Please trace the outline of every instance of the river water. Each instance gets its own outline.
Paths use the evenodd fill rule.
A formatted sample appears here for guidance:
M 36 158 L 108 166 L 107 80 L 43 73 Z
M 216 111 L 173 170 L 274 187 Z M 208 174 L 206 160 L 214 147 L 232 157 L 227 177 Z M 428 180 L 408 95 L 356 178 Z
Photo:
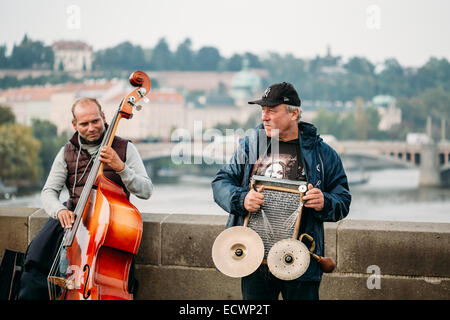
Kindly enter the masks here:
M 351 186 L 352 200 L 350 212 L 346 219 L 399 221 L 426 222 L 445 222 L 450 223 L 450 189 L 426 188 L 418 188 L 419 173 L 417 169 L 386 169 L 366 172 L 369 177 L 368 183 Z M 155 183 L 154 193 L 149 200 L 144 200 L 131 196 L 131 202 L 142 212 L 161 214 L 173 213 L 194 214 L 209 214 L 226 215 L 227 213 L 214 203 L 210 185 L 211 177 L 198 177 L 184 174 L 177 183 Z M 36 194 L 25 196 L 9 200 L 0 200 L 0 206 L 31 207 L 42 207 L 40 196 Z M 68 192 L 63 192 L 60 198 L 65 200 Z

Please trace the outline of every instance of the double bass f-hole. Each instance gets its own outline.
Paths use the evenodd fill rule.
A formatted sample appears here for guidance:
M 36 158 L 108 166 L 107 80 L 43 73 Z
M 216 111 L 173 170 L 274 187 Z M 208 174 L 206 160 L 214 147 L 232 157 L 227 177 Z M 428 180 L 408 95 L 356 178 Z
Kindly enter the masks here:
M 89 280 L 90 271 L 90 267 L 87 263 L 83 268 L 83 272 L 86 272 L 86 268 L 87 270 L 87 274 L 85 279 L 86 279 L 84 284 L 83 297 L 84 299 L 88 299 L 89 298 L 91 294 L 91 290 L 88 290 L 86 294 L 87 285 Z

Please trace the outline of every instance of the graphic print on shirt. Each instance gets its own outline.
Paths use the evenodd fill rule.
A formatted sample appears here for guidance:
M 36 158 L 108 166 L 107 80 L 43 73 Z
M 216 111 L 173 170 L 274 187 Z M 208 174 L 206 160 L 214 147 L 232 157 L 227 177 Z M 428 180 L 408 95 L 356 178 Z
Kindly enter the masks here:
M 267 153 L 266 156 L 257 160 L 253 169 L 252 175 L 254 174 L 272 178 L 294 180 L 306 180 L 305 172 L 302 163 L 298 139 L 285 142 L 279 141 L 279 154 L 271 154 L 270 149 Z

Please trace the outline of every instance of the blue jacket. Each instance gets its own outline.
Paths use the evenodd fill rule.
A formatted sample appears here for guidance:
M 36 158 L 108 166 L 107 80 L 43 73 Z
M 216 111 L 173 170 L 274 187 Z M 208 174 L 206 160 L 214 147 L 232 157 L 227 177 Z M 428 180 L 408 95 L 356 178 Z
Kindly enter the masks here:
M 304 207 L 302 217 L 300 234 L 307 233 L 313 237 L 316 245 L 314 253 L 324 256 L 324 233 L 323 222 L 336 222 L 346 217 L 349 211 L 351 199 L 347 178 L 340 158 L 336 151 L 327 144 L 320 138 L 314 125 L 306 122 L 299 122 L 300 146 L 308 182 L 320 189 L 324 195 L 324 208 L 318 212 L 313 209 Z M 212 182 L 214 199 L 217 204 L 229 213 L 226 229 L 233 226 L 243 225 L 245 216 L 249 213 L 244 209 L 244 199 L 249 191 L 250 176 L 255 162 L 260 155 L 264 154 L 263 142 L 268 140 L 262 124 L 239 141 L 239 146 L 228 164 L 218 171 Z M 303 281 L 321 281 L 322 273 L 319 264 L 312 258 L 309 268 L 299 279 Z M 305 240 L 305 244 L 309 247 L 309 243 Z

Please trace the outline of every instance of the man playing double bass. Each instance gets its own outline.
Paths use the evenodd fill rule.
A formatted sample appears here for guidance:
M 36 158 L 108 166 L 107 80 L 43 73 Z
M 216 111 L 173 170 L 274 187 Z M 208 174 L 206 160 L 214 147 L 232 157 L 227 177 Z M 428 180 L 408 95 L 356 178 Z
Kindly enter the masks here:
M 141 199 L 149 199 L 153 190 L 152 182 L 148 176 L 141 158 L 135 146 L 130 142 L 117 136 L 114 139 L 111 147 L 105 146 L 99 149 L 107 126 L 102 108 L 96 99 L 88 98 L 80 98 L 73 103 L 72 110 L 73 118 L 72 123 L 75 133 L 66 145 L 62 147 L 55 159 L 41 195 L 44 210 L 51 217 L 31 243 L 27 251 L 23 273 L 20 284 L 19 299 L 48 299 L 47 276 L 63 236 L 64 228 L 71 228 L 75 218 L 74 211 L 93 164 L 95 157 L 99 152 L 99 159 L 104 165 L 104 176 L 121 187 L 129 198 L 130 192 Z M 60 193 L 65 185 L 68 190 L 70 196 L 66 204 L 62 204 L 59 199 Z M 129 283 L 129 290 L 133 290 L 133 283 Z

